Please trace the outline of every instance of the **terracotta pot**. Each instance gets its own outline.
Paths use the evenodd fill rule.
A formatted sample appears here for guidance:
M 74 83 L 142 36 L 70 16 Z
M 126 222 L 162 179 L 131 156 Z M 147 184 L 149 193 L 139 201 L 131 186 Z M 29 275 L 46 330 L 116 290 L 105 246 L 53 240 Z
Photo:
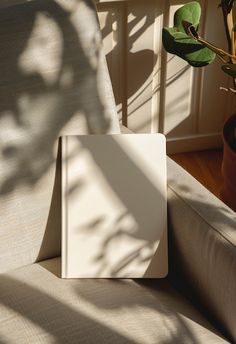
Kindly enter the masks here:
M 223 132 L 223 136 L 224 150 L 222 166 L 223 186 L 221 192 L 221 197 L 224 202 L 231 208 L 236 212 L 236 141 L 235 137 L 236 121 L 236 113 L 226 121 L 224 125 Z

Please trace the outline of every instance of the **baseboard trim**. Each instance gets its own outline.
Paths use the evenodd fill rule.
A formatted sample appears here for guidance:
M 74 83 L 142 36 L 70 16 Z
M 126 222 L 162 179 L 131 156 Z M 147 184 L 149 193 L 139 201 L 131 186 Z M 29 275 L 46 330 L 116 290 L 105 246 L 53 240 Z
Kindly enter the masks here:
M 222 143 L 222 138 L 221 133 L 212 133 L 214 134 L 196 135 L 186 136 L 178 138 L 167 138 L 167 153 L 170 154 L 186 152 L 201 150 L 212 149 L 217 148 L 221 148 L 223 144 Z

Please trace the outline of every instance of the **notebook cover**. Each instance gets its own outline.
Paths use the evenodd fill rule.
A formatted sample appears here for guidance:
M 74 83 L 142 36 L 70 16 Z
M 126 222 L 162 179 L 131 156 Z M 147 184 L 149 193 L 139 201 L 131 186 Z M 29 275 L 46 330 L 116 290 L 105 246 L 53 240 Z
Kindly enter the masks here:
M 166 166 L 166 144 L 165 137 L 160 134 L 121 134 L 117 135 L 94 135 L 68 136 L 62 137 L 62 278 L 156 278 L 165 277 L 168 271 L 167 252 L 167 225 Z

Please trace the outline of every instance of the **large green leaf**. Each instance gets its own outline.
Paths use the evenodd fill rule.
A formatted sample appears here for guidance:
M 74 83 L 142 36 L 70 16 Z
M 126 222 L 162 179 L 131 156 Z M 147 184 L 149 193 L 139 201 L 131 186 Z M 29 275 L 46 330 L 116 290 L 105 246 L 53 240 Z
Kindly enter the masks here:
M 209 64 L 213 61 L 215 57 L 215 53 L 211 50 L 186 33 L 186 24 L 194 29 L 197 37 L 197 30 L 199 25 L 201 14 L 201 9 L 200 4 L 196 1 L 192 1 L 179 8 L 174 15 L 174 28 L 164 28 L 162 32 L 162 36 L 163 44 L 165 48 L 168 52 L 176 55 L 187 61 L 191 65 L 195 67 L 201 67 L 205 66 Z
M 186 34 L 182 32 L 177 28 L 163 28 L 162 33 L 162 39 L 164 47 L 168 52 L 176 55 L 187 61 L 191 65 L 195 67 L 202 67 L 207 65 L 213 61 L 215 57 L 215 53 L 206 47 L 205 47 L 200 43 Z
M 174 27 L 178 28 L 181 32 L 185 33 L 185 32 L 183 25 L 183 21 L 188 22 L 192 24 L 197 31 L 197 29 L 200 21 L 201 13 L 201 9 L 200 5 L 197 1 L 193 1 L 186 4 L 181 7 L 175 12 L 174 17 Z

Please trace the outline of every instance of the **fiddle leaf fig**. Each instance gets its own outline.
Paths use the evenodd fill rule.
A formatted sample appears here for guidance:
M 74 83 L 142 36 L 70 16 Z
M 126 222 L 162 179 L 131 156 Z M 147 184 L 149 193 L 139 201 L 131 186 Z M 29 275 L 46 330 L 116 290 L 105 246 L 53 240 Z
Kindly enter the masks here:
M 174 15 L 174 27 L 170 28 L 163 28 L 162 33 L 162 39 L 165 50 L 168 52 L 176 55 L 188 62 L 192 66 L 197 67 L 201 67 L 205 66 L 209 64 L 213 61 L 215 57 L 215 53 L 211 50 L 199 42 L 196 38 L 198 37 L 197 32 L 200 20 L 201 12 L 201 8 L 198 2 L 195 1 L 188 3 L 177 10 Z M 188 32 L 188 29 L 192 29 L 191 36 Z

